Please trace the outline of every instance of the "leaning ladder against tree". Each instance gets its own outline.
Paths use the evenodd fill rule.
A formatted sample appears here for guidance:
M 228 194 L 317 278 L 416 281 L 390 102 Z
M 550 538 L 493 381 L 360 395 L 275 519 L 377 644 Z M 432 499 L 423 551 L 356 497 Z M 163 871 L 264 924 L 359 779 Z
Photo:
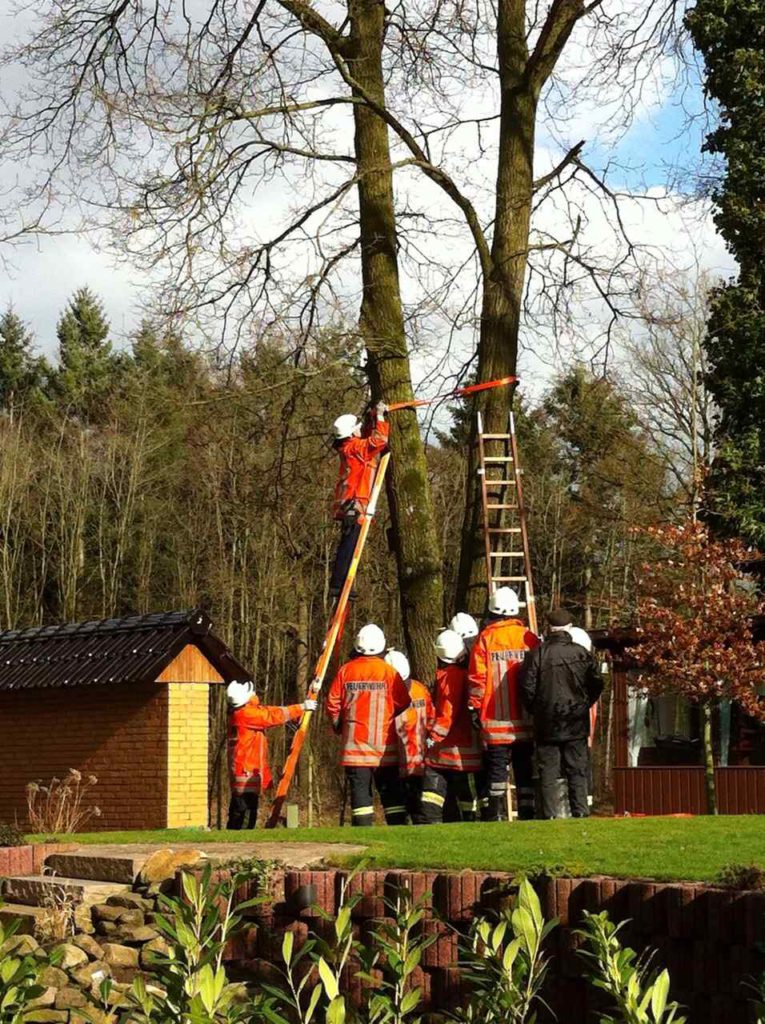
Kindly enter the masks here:
M 520 593 L 521 607 L 525 609 L 529 629 L 537 634 L 537 621 L 526 514 L 523 496 L 522 479 L 513 412 L 509 413 L 508 432 L 500 434 L 484 433 L 482 415 L 477 412 L 476 441 L 482 510 L 482 517 L 488 591 L 489 596 L 497 586 L 508 585 Z
M 327 634 L 309 686 L 308 696 L 315 699 L 320 692 L 335 649 L 339 642 L 344 628 L 350 596 L 366 541 L 376 510 L 390 459 L 390 453 L 386 452 L 381 458 L 376 471 L 369 501 L 366 509 L 360 518 L 361 528 L 343 588 L 335 605 Z M 280 822 L 282 809 L 290 788 L 313 714 L 310 710 L 305 710 L 295 733 L 266 826 L 273 829 Z

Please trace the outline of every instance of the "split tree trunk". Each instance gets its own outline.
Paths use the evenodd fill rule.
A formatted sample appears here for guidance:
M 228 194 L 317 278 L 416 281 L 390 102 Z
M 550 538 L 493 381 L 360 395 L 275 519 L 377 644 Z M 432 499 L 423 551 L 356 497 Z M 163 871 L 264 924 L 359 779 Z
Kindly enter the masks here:
M 501 86 L 500 129 L 494 227 L 491 254 L 494 271 L 489 279 L 484 281 L 479 347 L 478 380 L 485 381 L 516 374 L 518 338 L 525 277 L 533 191 L 533 162 L 537 97 L 525 74 L 529 55 L 525 35 L 525 4 L 519 0 L 500 0 L 498 11 L 497 44 Z M 473 414 L 467 470 L 466 506 L 463 522 L 461 556 L 456 597 L 458 609 L 478 614 L 483 612 L 487 596 L 486 566 L 482 536 L 481 491 L 475 437 L 476 420 Z M 486 433 L 506 433 L 513 391 L 505 387 L 477 393 L 472 412 L 481 412 Z M 487 444 L 487 454 L 494 454 Z
M 361 103 L 354 106 L 355 148 L 357 162 L 363 294 L 360 313 L 360 329 L 368 354 L 368 373 L 374 399 L 384 398 L 388 403 L 410 400 L 413 394 L 399 282 L 393 184 L 387 124 Z M 414 675 L 429 679 L 434 669 L 433 639 L 441 621 L 442 595 L 442 567 L 424 448 L 414 410 L 399 410 L 391 416 L 391 463 L 387 479 L 387 492 L 391 514 L 405 640 Z M 385 98 L 382 58 L 385 8 L 378 0 L 350 0 L 350 29 L 349 70 L 362 90 L 384 106 Z

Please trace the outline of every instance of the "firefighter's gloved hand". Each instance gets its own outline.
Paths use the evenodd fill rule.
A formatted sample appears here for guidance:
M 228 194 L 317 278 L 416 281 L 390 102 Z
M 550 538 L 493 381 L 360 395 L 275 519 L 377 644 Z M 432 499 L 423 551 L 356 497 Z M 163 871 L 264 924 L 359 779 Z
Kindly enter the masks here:
M 425 741 L 426 748 L 429 750 L 433 748 L 438 742 L 434 737 L 428 736 Z
M 469 711 L 471 722 L 473 729 L 479 732 L 481 731 L 480 712 L 474 708 L 470 708 Z
M 388 407 L 386 403 L 381 401 L 376 404 L 376 415 L 378 420 L 384 420 L 385 415 L 388 411 Z
M 308 711 L 312 712 L 316 711 L 318 704 L 317 700 L 312 698 L 307 698 L 303 703 L 302 707 L 304 712 Z

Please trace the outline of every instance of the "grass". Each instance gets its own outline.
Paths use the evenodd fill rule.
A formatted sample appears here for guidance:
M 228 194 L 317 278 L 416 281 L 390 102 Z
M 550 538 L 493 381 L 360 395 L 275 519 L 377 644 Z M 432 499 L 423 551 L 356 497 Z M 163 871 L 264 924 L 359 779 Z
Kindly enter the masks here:
M 60 836 L 61 840 L 92 844 L 156 843 L 171 846 L 175 843 L 248 842 L 268 843 L 307 842 L 327 845 L 326 858 L 330 863 L 348 865 L 350 859 L 332 856 L 331 844 L 341 842 L 366 845 L 363 857 L 370 867 L 390 867 L 494 870 L 535 872 L 545 867 L 579 877 L 597 874 L 624 877 L 703 881 L 712 880 L 725 865 L 765 862 L 765 816 L 722 816 L 686 818 L 597 819 L 449 825 L 422 827 L 327 828 L 239 832 L 184 830 L 146 832 L 90 833 L 77 836 Z

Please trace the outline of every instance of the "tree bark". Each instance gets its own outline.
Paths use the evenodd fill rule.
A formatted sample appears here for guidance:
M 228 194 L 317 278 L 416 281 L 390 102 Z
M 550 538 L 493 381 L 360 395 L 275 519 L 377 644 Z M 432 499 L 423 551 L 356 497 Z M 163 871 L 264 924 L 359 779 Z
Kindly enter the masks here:
M 384 398 L 388 403 L 410 400 L 413 394 L 399 283 L 392 169 L 387 124 L 360 102 L 354 106 L 355 148 L 357 162 L 363 294 L 360 313 L 360 329 L 368 354 L 367 369 L 374 399 Z M 441 620 L 442 594 L 442 566 L 423 444 L 414 410 L 399 410 L 391 416 L 391 464 L 387 479 L 387 492 L 393 526 L 394 547 L 397 564 L 404 635 L 414 674 L 427 679 L 434 670 L 433 639 Z M 360 89 L 384 107 L 385 97 L 382 57 L 384 34 L 384 5 L 375 0 L 350 0 L 350 34 L 347 55 L 349 69 Z
M 485 381 L 516 374 L 518 339 L 525 276 L 533 192 L 533 163 L 536 113 L 538 94 L 527 74 L 529 54 L 525 36 L 525 3 L 521 0 L 500 0 L 498 9 L 497 44 L 501 91 L 500 108 L 500 129 L 493 240 L 491 250 L 493 270 L 491 277 L 484 282 L 478 356 L 478 381 Z M 457 608 L 482 613 L 488 596 L 482 530 L 481 490 L 475 442 L 476 413 L 481 412 L 485 433 L 503 433 L 507 431 L 512 399 L 512 390 L 504 387 L 477 393 L 474 402 L 467 472 L 466 505 L 463 522 L 461 557 L 457 588 Z M 495 513 L 494 525 L 501 525 L 501 513 Z M 488 442 L 487 454 L 495 453 Z
M 705 771 L 705 779 L 707 802 L 707 810 L 709 814 L 714 815 L 718 813 L 717 805 L 715 775 L 714 753 L 712 731 L 712 707 L 711 703 L 704 703 L 703 708 L 703 740 Z

